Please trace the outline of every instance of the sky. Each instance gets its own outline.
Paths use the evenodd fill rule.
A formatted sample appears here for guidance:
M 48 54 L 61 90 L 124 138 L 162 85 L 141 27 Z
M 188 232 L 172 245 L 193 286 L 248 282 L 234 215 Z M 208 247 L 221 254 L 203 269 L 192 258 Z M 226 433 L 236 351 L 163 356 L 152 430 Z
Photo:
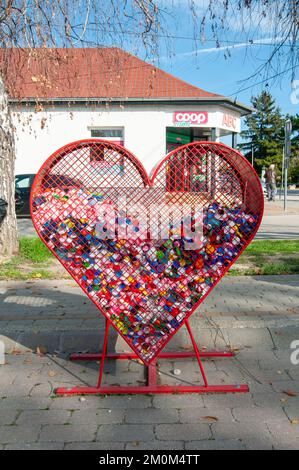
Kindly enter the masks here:
M 264 71 L 251 80 L 247 80 L 269 56 L 280 40 L 283 33 L 276 29 L 273 20 L 273 13 L 263 18 L 259 9 L 252 11 L 250 20 L 244 16 L 242 25 L 239 12 L 229 12 L 224 31 L 219 33 L 220 39 L 220 48 L 216 46 L 209 22 L 207 20 L 205 34 L 206 42 L 195 44 L 193 38 L 194 23 L 190 15 L 189 0 L 162 0 L 158 3 L 165 12 L 167 32 L 172 38 L 171 49 L 173 53 L 171 57 L 162 36 L 159 42 L 160 49 L 159 58 L 146 58 L 150 61 L 166 71 L 205 90 L 228 96 L 249 105 L 251 97 L 266 89 L 273 95 L 283 114 L 299 114 L 299 68 L 294 69 L 291 77 L 291 72 L 283 73 L 290 65 L 284 62 L 285 55 L 290 49 L 287 43 L 282 49 L 279 66 L 268 73 L 268 77 L 282 73 L 275 79 L 265 79 Z M 194 0 L 199 23 L 207 6 L 207 0 Z M 248 43 L 249 38 L 254 44 Z M 139 55 L 143 58 L 141 49 Z M 250 24 L 250 28 L 245 25 Z

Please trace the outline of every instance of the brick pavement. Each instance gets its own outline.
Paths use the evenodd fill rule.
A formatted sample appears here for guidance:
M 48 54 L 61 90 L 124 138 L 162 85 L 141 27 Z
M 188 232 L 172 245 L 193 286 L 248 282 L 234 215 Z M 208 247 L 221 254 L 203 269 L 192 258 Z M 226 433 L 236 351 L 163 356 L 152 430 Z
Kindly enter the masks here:
M 215 449 L 299 449 L 299 365 L 292 365 L 290 359 L 290 343 L 299 337 L 298 305 L 299 276 L 270 276 L 266 278 L 225 278 L 201 308 L 206 318 L 195 315 L 192 321 L 195 337 L 202 347 L 224 347 L 228 345 L 238 350 L 235 359 L 204 360 L 210 383 L 249 383 L 251 393 L 230 395 L 185 395 L 69 397 L 52 398 L 53 387 L 96 383 L 98 363 L 70 363 L 66 351 L 76 348 L 98 348 L 100 324 L 94 307 L 71 282 L 40 281 L 33 283 L 0 283 L 0 330 L 7 347 L 6 364 L 0 367 L 0 449 L 184 449 L 188 450 Z M 159 361 L 159 378 L 161 383 L 178 384 L 184 382 L 201 383 L 196 361 Z M 105 369 L 105 383 L 142 384 L 145 379 L 143 366 L 135 361 L 110 361 Z M 182 329 L 169 347 L 187 349 L 190 343 Z M 40 356 L 28 350 L 44 343 L 51 349 L 48 354 Z M 110 347 L 117 350 L 129 348 L 112 336 Z M 178 375 L 173 374 L 174 368 L 182 372 Z

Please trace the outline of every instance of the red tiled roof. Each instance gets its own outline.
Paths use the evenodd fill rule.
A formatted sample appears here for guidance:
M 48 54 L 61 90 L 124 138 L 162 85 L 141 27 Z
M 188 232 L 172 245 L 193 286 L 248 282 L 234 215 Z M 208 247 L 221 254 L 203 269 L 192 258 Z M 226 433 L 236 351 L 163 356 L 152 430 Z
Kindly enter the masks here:
M 220 97 L 220 95 L 208 92 L 175 77 L 152 65 L 118 48 L 73 48 L 71 49 L 9 49 L 1 51 L 2 60 L 0 64 L 0 70 L 3 74 L 9 96 L 16 99 L 31 98 L 45 98 L 49 99 L 66 98 L 119 98 L 123 99 L 130 98 L 199 98 Z

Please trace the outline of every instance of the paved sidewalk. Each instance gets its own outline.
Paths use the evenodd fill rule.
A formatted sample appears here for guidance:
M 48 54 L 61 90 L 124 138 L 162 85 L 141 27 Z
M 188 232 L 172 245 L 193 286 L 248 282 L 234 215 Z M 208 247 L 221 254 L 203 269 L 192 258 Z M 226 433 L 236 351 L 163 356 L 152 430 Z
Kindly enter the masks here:
M 75 349 L 97 351 L 102 338 L 104 326 L 103 318 L 94 305 L 73 280 L 41 280 L 39 281 L 0 281 L 0 338 L 5 343 L 7 353 L 14 348 L 21 350 L 35 349 L 38 345 L 43 344 L 49 352 L 57 351 L 68 352 Z M 299 275 L 287 276 L 225 277 L 216 287 L 198 310 L 191 318 L 191 325 L 200 333 L 206 329 L 211 330 L 211 321 L 222 328 L 227 337 L 233 336 L 231 330 L 243 328 L 251 329 L 270 328 L 299 324 Z M 173 344 L 186 341 L 186 335 L 183 330 L 174 337 Z M 206 334 L 203 333 L 204 345 L 207 341 Z
M 7 364 L 0 367 L 1 378 L 0 393 L 0 449 L 146 449 L 197 449 L 299 449 L 299 366 L 293 366 L 290 361 L 290 351 L 286 346 L 294 337 L 291 330 L 279 337 L 276 346 L 262 350 L 262 343 L 259 348 L 245 347 L 238 352 L 236 359 L 221 359 L 204 362 L 210 383 L 249 383 L 250 394 L 215 395 L 101 396 L 83 397 L 50 397 L 54 387 L 82 384 L 92 385 L 96 383 L 98 365 L 89 363 L 70 363 L 67 359 L 57 355 L 40 356 L 30 353 L 7 355 Z M 163 383 L 200 382 L 196 364 L 190 360 L 176 362 L 160 361 L 160 378 Z M 106 367 L 105 382 L 112 384 L 144 383 L 143 368 L 139 363 L 132 361 L 128 363 L 119 361 Z M 173 369 L 181 369 L 181 375 L 173 376 Z M 244 330 L 243 339 L 247 336 Z M 248 337 L 248 345 L 252 338 Z
M 223 279 L 200 309 L 203 315 L 193 315 L 192 324 L 195 337 L 202 348 L 233 348 L 237 354 L 235 358 L 204 360 L 209 384 L 249 383 L 250 394 L 217 395 L 106 396 L 53 398 L 51 394 L 54 387 L 84 384 L 95 386 L 99 367 L 97 363 L 70 363 L 66 352 L 76 350 L 98 350 L 103 329 L 103 320 L 97 318 L 97 310 L 72 281 L 0 282 L 0 340 L 4 340 L 8 352 L 5 365 L 0 366 L 0 449 L 187 449 L 299 449 L 299 365 L 293 365 L 290 359 L 292 342 L 299 339 L 299 276 L 246 277 Z M 189 360 L 159 361 L 160 383 L 202 383 L 196 362 Z M 109 361 L 105 371 L 105 384 L 144 384 L 144 367 L 136 361 Z M 190 341 L 183 327 L 169 344 L 168 349 L 190 350 Z M 128 346 L 113 333 L 110 338 L 110 350 L 128 350 Z M 34 352 L 38 346 L 46 347 L 49 353 L 39 356 Z M 179 368 L 179 376 L 172 372 Z

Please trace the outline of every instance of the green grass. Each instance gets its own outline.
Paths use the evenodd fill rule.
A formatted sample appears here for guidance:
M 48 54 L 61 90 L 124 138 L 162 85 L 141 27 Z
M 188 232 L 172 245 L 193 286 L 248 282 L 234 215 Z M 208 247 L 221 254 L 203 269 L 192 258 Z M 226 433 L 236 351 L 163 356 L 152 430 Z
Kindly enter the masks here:
M 235 268 L 231 268 L 227 274 L 231 276 L 249 275 L 247 276 L 258 275 L 284 275 L 299 274 L 299 264 L 285 263 L 266 263 L 260 267 L 254 268 L 241 269 Z
M 39 263 L 44 262 L 48 260 L 53 257 L 52 253 L 50 251 L 39 238 L 35 237 L 20 237 L 20 251 L 19 256 L 24 259 L 30 261 L 34 263 Z
M 55 271 L 54 273 L 47 269 L 53 260 L 53 255 L 46 247 L 38 237 L 20 237 L 20 247 L 19 254 L 7 261 L 0 264 L 0 279 L 13 279 L 17 280 L 40 279 L 50 279 L 55 278 Z
M 272 254 L 281 253 L 290 253 L 299 252 L 299 240 L 256 240 L 251 243 L 247 248 L 244 253 L 249 254 L 258 254 L 262 253 L 267 254 L 274 253 Z
M 299 240 L 275 240 L 271 241 L 257 240 L 250 245 L 228 272 L 229 276 L 244 275 L 268 275 L 299 274 Z M 38 237 L 20 237 L 20 251 L 18 255 L 7 261 L 0 264 L 0 279 L 14 279 L 18 280 L 39 279 L 52 279 L 57 278 L 55 263 L 53 264 L 54 258 L 52 254 L 46 247 Z

